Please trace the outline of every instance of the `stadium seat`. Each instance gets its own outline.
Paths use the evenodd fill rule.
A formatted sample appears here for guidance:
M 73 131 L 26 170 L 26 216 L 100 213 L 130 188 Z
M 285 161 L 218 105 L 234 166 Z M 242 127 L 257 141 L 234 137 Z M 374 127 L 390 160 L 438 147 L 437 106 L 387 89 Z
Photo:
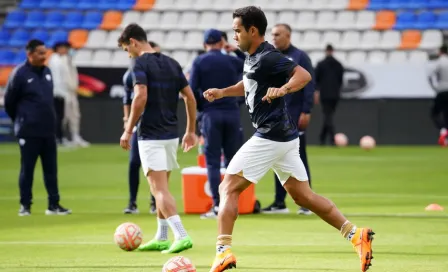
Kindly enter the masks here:
M 428 53 L 423 51 L 418 51 L 414 50 L 409 52 L 409 56 L 408 61 L 414 63 L 427 63 L 429 59 Z
M 344 64 L 348 61 L 346 60 L 347 58 L 347 53 L 342 51 L 337 51 L 333 53 L 334 58 L 335 58 L 343 64 Z
M 22 63 L 27 60 L 27 55 L 25 50 L 21 50 L 15 54 L 14 60 L 13 61 L 13 65 L 17 65 L 21 63 Z
M 405 8 L 407 4 L 410 0 L 388 0 L 388 1 L 381 3 L 384 4 L 386 9 L 395 10 Z
M 58 3 L 60 4 L 57 6 L 59 9 L 73 9 L 77 8 L 79 4 L 79 0 L 62 0 Z
M 13 65 L 15 56 L 15 53 L 12 51 L 8 50 L 0 49 L 0 66 L 6 66 Z
M 143 28 L 146 29 L 156 29 L 160 27 L 160 25 L 159 27 L 161 17 L 160 13 L 155 11 L 150 11 L 152 12 L 146 12 L 142 15 L 140 23 Z
M 165 36 L 166 36 L 165 32 L 161 31 L 152 31 L 147 34 L 149 40 L 153 41 L 160 45 L 163 50 L 165 50 Z
M 284 10 L 306 11 L 310 11 L 314 10 L 313 3 L 313 1 L 311 0 L 294 0 L 296 1 L 292 1 L 289 3 L 289 7 L 286 9 Z M 264 0 L 269 2 L 271 1 L 269 0 Z
M 418 48 L 421 40 L 421 33 L 420 31 L 412 30 L 407 30 L 402 33 L 400 49 L 414 49 Z
M 121 23 L 120 28 L 123 29 L 128 25 L 131 23 L 141 22 L 142 14 L 141 12 L 135 11 L 128 11 L 124 13 L 123 16 Z
M 0 29 L 0 46 L 4 46 L 8 45 L 10 37 L 11 37 L 10 32 L 6 29 Z
M 44 13 L 41 11 L 32 11 L 28 13 L 26 18 L 24 24 L 23 24 L 25 28 L 36 28 L 42 26 L 45 21 L 45 13 Z
M 5 19 L 4 26 L 4 27 L 9 28 L 17 28 L 22 26 L 26 18 L 26 13 L 23 11 L 19 10 L 15 10 L 8 13 Z
M 379 30 L 385 30 L 390 29 L 395 25 L 396 21 L 396 16 L 394 12 L 392 11 L 378 11 L 376 15 L 376 23 L 374 27 L 374 29 Z
M 153 1 L 155 2 L 153 8 L 153 10 L 162 11 L 169 11 L 175 9 L 176 3 L 176 1 L 174 0 L 166 0 L 162 1 L 158 0 L 160 1 Z M 135 5 L 134 10 L 137 6 L 137 3 L 136 6 Z
M 272 27 L 275 23 L 276 21 L 277 23 L 277 16 L 276 12 L 268 11 L 266 11 L 265 14 L 266 17 L 268 22 L 268 27 Z
M 295 24 L 296 18 L 297 20 L 296 15 L 297 13 L 294 11 L 283 11 L 279 13 L 278 17 L 278 21 L 284 23 L 291 25 L 291 26 Z M 231 21 L 232 16 L 230 16 L 229 20 Z
M 14 68 L 15 67 L 9 66 L 5 66 L 7 67 L 0 67 L 0 86 L 6 86 L 9 78 L 10 73 L 11 73 Z M 1 63 L 1 58 L 0 61 Z
M 151 10 L 154 7 L 156 0 L 137 0 L 134 6 L 133 7 L 134 10 L 145 11 Z M 167 0 L 163 1 L 165 2 Z
M 119 0 L 97 0 L 97 3 L 95 9 L 101 10 L 104 11 L 109 10 L 113 10 L 117 8 Z
M 440 12 L 437 18 L 437 22 L 436 20 L 434 27 L 436 29 L 448 29 L 448 11 Z
M 112 57 L 112 55 L 111 51 L 107 50 L 98 50 L 94 52 L 92 56 L 92 60 L 91 65 L 93 66 L 102 67 L 106 67 L 110 66 L 110 62 Z
M 131 10 L 134 6 L 136 4 L 136 0 L 119 0 L 118 3 L 114 9 L 117 9 L 123 11 Z
M 228 3 L 225 9 L 229 9 L 229 7 L 233 10 L 246 6 L 250 6 L 250 5 L 254 4 L 253 0 L 237 0 L 232 3 L 226 2 Z M 227 1 L 222 1 L 225 2 Z M 279 0 L 278 2 L 280 2 Z
M 424 9 L 428 8 L 428 4 L 429 0 L 401 0 L 405 2 L 403 6 L 404 8 L 413 9 Z
M 17 29 L 19 30 L 14 31 L 11 36 L 9 41 L 9 45 L 15 47 L 24 47 L 28 41 L 29 39 L 29 33 L 25 30 L 21 29 Z
M 321 51 L 317 51 L 315 52 L 311 52 L 309 55 L 311 61 L 313 66 L 316 66 L 320 60 L 321 61 L 325 56 L 324 53 Z
M 448 8 L 448 2 L 445 0 L 427 0 L 427 4 L 426 4 L 428 8 L 435 9 L 439 9 Z
M 290 9 L 293 1 L 287 0 L 274 0 L 276 1 L 265 0 L 265 5 L 260 5 L 261 7 L 266 6 L 267 9 L 271 11 L 275 11 L 286 10 Z M 251 3 L 252 5 L 257 4 L 256 2 L 252 3 Z M 250 1 L 251 0 L 247 1 L 250 2 Z M 250 5 L 249 3 L 246 4 L 248 4 Z M 239 7 L 241 7 L 240 5 Z
M 408 62 L 408 55 L 406 51 L 391 51 L 388 56 L 387 61 L 389 63 L 404 63 Z
M 198 25 L 199 13 L 198 13 L 194 11 L 187 11 L 180 14 L 179 21 L 179 29 L 187 30 L 196 28 Z
M 87 40 L 88 35 L 88 31 L 81 29 L 76 29 L 71 31 L 68 37 L 68 40 L 73 48 L 77 49 L 82 48 L 85 44 Z
M 169 11 L 168 12 L 164 12 L 159 23 L 160 24 L 160 28 L 164 30 L 176 29 L 178 28 L 179 12 Z
M 197 10 L 195 11 L 208 10 L 213 10 L 213 8 L 214 0 L 205 1 L 197 0 L 190 9 Z
M 194 28 L 198 28 L 201 30 L 205 30 L 209 28 L 214 25 L 219 29 L 222 31 L 224 31 L 228 30 L 232 28 L 232 15 L 226 12 L 222 13 L 220 18 L 217 14 L 217 13 L 213 11 L 209 12 L 203 12 L 199 22 L 197 26 Z M 217 25 L 217 18 L 222 19 L 224 19 L 223 23 L 219 20 Z M 222 18 L 222 17 L 226 17 L 227 18 Z M 230 16 L 228 17 L 225 16 Z
M 300 12 L 298 15 L 296 23 L 294 24 L 296 29 L 299 30 L 306 30 L 315 29 L 316 27 L 316 14 L 315 12 L 307 11 L 303 11 L 305 12 Z
M 394 29 L 398 30 L 411 29 L 413 28 L 416 21 L 416 17 L 415 13 L 411 12 L 402 12 L 397 15 L 396 22 L 394 28 Z
M 93 30 L 89 32 L 87 40 L 85 46 L 87 48 L 92 48 L 96 49 L 103 48 L 107 37 L 107 32 L 102 30 Z
M 90 11 L 86 13 L 83 21 L 80 27 L 81 28 L 90 30 L 95 29 L 101 24 L 103 18 L 103 14 L 100 12 L 94 11 Z
M 397 49 L 400 45 L 401 41 L 401 37 L 400 32 L 392 30 L 388 30 L 390 31 L 384 31 L 381 36 L 380 43 L 379 41 L 378 47 L 379 49 L 390 50 Z
M 60 42 L 64 42 L 68 41 L 68 32 L 63 30 L 59 30 L 52 33 L 49 40 L 46 43 L 47 47 L 53 47 L 55 43 Z
M 112 59 L 111 63 L 113 67 L 127 67 L 130 65 L 130 61 L 129 57 L 127 53 L 121 50 L 115 50 L 112 55 Z
M 332 10 L 345 10 L 348 6 L 350 1 L 348 0 L 328 0 L 327 2 L 323 1 L 323 8 L 326 8 Z M 314 0 L 313 2 L 315 2 Z
M 32 32 L 30 36 L 30 39 L 36 39 L 40 40 L 44 42 L 49 39 L 49 33 L 45 30 L 37 30 L 33 32 Z
M 326 31 L 328 32 L 324 32 L 321 39 L 321 45 L 315 49 L 319 49 L 323 50 L 324 48 L 327 44 L 331 44 L 337 51 L 340 47 L 341 41 L 341 36 L 340 32 L 334 31 Z
M 183 0 L 181 1 L 176 1 L 176 3 L 174 7 L 171 8 L 175 8 L 173 9 L 180 11 L 188 11 L 195 10 L 196 4 L 198 1 L 196 0 Z M 200 0 L 199 0 L 199 3 L 205 2 Z M 204 9 L 202 4 L 199 5 L 202 6 L 202 10 Z
M 87 0 L 80 0 L 76 8 L 76 9 L 83 10 L 92 10 L 97 8 L 98 2 L 97 1 Z
M 374 10 L 383 10 L 388 9 L 389 0 L 370 0 L 369 5 L 368 3 L 367 9 Z
M 40 2 L 40 0 L 22 0 L 19 6 L 22 9 L 32 9 L 39 8 Z
M 50 12 L 47 14 L 45 22 L 43 23 L 43 27 L 49 29 L 60 28 L 63 23 L 65 19 L 64 15 L 62 12 L 56 11 L 52 11 L 54 12 Z
M 322 43 L 321 42 L 321 36 L 319 32 L 313 31 L 308 31 L 304 33 L 301 43 L 300 42 L 301 49 L 306 50 L 310 50 L 323 47 Z
M 191 31 L 187 33 L 185 39 L 184 48 L 190 50 L 198 50 L 202 48 L 203 40 L 203 33 L 198 31 Z
M 184 33 L 180 31 L 170 31 L 166 36 L 165 42 L 164 44 L 164 48 L 169 50 L 173 50 L 181 48 L 184 40 Z
M 215 0 L 213 4 L 213 5 L 212 9 L 218 11 L 228 10 L 232 10 L 233 4 L 234 6 L 235 1 L 239 1 L 237 0 L 231 0 L 225 1 Z
M 84 18 L 84 17 L 83 13 L 76 11 L 72 12 L 67 13 L 64 21 L 62 24 L 62 28 L 68 29 L 72 29 L 79 28 L 81 25 Z
M 323 11 L 318 13 L 317 18 L 316 25 L 316 29 L 321 30 L 327 30 L 334 29 L 335 24 L 336 16 L 335 12 L 329 11 Z
M 343 50 L 351 50 L 359 48 L 359 44 L 361 43 L 361 35 L 359 31 L 346 31 L 342 36 L 341 40 L 340 49 Z
M 293 33 L 291 35 L 291 41 L 293 45 L 300 45 L 302 37 L 302 34 L 301 33 L 297 31 L 293 31 Z M 229 37 L 230 40 L 233 37 Z
M 443 35 L 441 31 L 439 30 L 427 30 L 422 33 L 422 38 L 419 47 L 421 49 L 427 49 L 425 50 L 431 49 L 435 49 L 439 47 L 443 42 Z
M 101 24 L 99 28 L 106 30 L 113 30 L 117 29 L 120 25 L 122 20 L 122 16 L 123 16 L 122 12 L 116 11 L 107 11 L 103 16 Z
M 178 61 L 181 66 L 181 67 L 185 67 L 188 62 L 190 61 L 189 56 L 189 52 L 185 51 L 181 51 L 177 50 L 173 53 L 172 58 L 173 58 L 177 61 Z
M 75 65 L 80 66 L 89 66 L 92 61 L 92 52 L 91 50 L 81 49 L 82 50 L 77 50 L 73 58 L 73 61 Z
M 352 29 L 355 24 L 356 18 L 356 13 L 351 11 L 341 11 L 343 12 L 339 12 L 336 16 L 336 20 L 335 20 L 333 28 L 339 30 Z
M 419 30 L 432 29 L 436 23 L 436 16 L 433 12 L 429 11 L 427 11 L 420 13 L 417 17 L 417 19 L 414 25 L 414 28 Z
M 357 12 L 356 22 L 354 25 L 355 28 L 359 30 L 371 29 L 374 27 L 376 18 L 375 17 L 375 13 L 371 11 L 361 11 Z
M 380 32 L 376 31 L 367 31 L 362 34 L 361 43 L 359 46 L 360 49 L 368 50 L 376 48 L 378 44 L 380 41 Z
M 117 49 L 118 43 L 118 39 L 121 34 L 121 31 L 115 30 L 116 31 L 111 31 L 108 33 L 103 47 L 109 49 Z
M 387 57 L 387 56 L 386 52 L 380 51 L 373 51 L 368 54 L 367 60 L 369 63 L 376 64 L 384 63 L 386 61 Z
M 350 0 L 347 9 L 350 10 L 362 10 L 366 9 L 369 3 L 369 0 Z
M 60 0 L 41 0 L 39 8 L 40 7 L 42 9 L 53 9 L 59 5 Z

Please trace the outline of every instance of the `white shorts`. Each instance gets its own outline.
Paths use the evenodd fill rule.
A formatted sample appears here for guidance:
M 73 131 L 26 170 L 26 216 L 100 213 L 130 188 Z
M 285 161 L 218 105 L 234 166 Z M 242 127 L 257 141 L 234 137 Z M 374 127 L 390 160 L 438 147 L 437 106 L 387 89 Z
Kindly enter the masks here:
M 308 181 L 308 178 L 306 170 L 300 157 L 299 150 L 300 142 L 299 137 L 289 142 L 278 142 L 254 136 L 252 136 L 239 150 L 234 156 L 229 165 L 226 171 L 227 174 L 240 174 L 249 181 L 253 183 L 256 183 L 272 168 L 283 185 L 289 177 L 293 177 L 300 181 Z
M 179 143 L 179 139 L 177 137 L 176 139 L 162 140 L 138 140 L 138 146 L 141 163 L 143 171 L 146 177 L 149 171 L 171 171 L 180 167 L 177 162 L 177 151 Z

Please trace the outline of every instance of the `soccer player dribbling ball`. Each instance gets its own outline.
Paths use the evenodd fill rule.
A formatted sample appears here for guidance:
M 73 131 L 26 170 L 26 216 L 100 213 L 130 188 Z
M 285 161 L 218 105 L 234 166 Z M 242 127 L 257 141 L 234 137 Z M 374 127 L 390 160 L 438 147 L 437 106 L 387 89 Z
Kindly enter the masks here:
M 236 259 L 231 250 L 233 228 L 238 215 L 238 197 L 251 183 L 256 183 L 272 168 L 287 191 L 298 205 L 309 209 L 329 224 L 340 231 L 343 237 L 352 243 L 361 259 L 361 271 L 367 271 L 371 264 L 373 232 L 370 228 L 359 228 L 344 217 L 333 202 L 315 193 L 310 189 L 306 172 L 299 155 L 299 143 L 297 126 L 287 113 L 283 96 L 301 89 L 311 80 L 310 74 L 305 70 L 288 59 L 263 39 L 267 26 L 267 20 L 262 10 L 253 6 L 248 6 L 234 11 L 233 19 L 234 38 L 241 50 L 250 53 L 245 61 L 243 80 L 235 85 L 224 89 L 210 89 L 204 92 L 204 97 L 210 102 L 228 96 L 245 96 L 246 103 L 253 124 L 256 129 L 255 135 L 247 141 L 235 155 L 227 168 L 224 179 L 220 185 L 220 203 L 218 215 L 218 235 L 216 247 L 216 256 L 210 272 L 219 272 L 236 267 Z

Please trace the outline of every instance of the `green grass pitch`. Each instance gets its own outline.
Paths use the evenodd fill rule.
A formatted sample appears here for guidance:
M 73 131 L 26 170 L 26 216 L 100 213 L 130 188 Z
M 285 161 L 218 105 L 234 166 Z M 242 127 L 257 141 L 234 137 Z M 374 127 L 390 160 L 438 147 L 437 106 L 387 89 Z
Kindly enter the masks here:
M 59 181 L 62 200 L 61 204 L 72 209 L 73 215 L 52 217 L 43 215 L 47 205 L 40 163 L 37 164 L 34 183 L 34 203 L 31 217 L 18 217 L 18 183 L 19 159 L 18 146 L 0 144 L 0 271 L 160 271 L 163 264 L 170 256 L 157 253 L 123 252 L 113 242 L 113 234 L 116 227 L 123 222 L 132 221 L 142 228 L 145 241 L 153 237 L 156 227 L 155 216 L 148 214 L 148 186 L 142 176 L 138 203 L 141 215 L 122 215 L 122 209 L 126 206 L 128 197 L 127 176 L 127 166 L 128 154 L 120 149 L 118 145 L 98 145 L 85 149 L 70 150 L 59 149 Z M 372 272 L 398 271 L 415 272 L 445 272 L 448 268 L 448 212 L 425 212 L 424 207 L 434 202 L 448 208 L 448 150 L 437 147 L 380 147 L 368 153 L 355 147 L 341 149 L 312 147 L 308 149 L 315 191 L 332 199 L 348 218 L 359 226 L 370 226 L 376 231 Z M 306 271 L 311 272 L 334 271 L 360 271 L 358 258 L 350 244 L 341 237 L 339 233 L 315 216 L 306 217 L 295 215 L 296 209 L 289 198 L 288 205 L 293 212 L 289 215 L 258 215 L 240 216 L 237 221 L 234 236 L 234 252 L 238 259 L 238 271 Z M 216 220 L 200 220 L 197 215 L 182 216 L 184 224 L 195 242 L 193 249 L 181 254 L 191 259 L 199 271 L 208 271 L 215 252 L 215 241 L 217 233 Z M 256 187 L 257 196 L 264 207 L 273 200 L 273 176 L 270 172 Z M 182 212 L 180 175 L 178 170 L 172 174 L 171 187 L 177 201 L 178 208 Z M 179 160 L 181 167 L 195 165 L 196 150 L 186 154 L 179 151 Z

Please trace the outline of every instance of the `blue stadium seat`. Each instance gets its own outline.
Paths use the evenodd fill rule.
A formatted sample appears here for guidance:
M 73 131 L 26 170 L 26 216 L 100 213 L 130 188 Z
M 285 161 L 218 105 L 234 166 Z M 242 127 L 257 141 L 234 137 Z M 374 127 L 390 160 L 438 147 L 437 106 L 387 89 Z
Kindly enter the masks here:
M 79 5 L 79 1 L 77 0 L 61 0 L 59 3 L 58 8 L 63 9 L 75 9 Z
M 62 25 L 63 28 L 70 29 L 80 28 L 84 18 L 83 14 L 81 12 L 73 11 L 75 12 L 71 12 L 67 13 L 64 21 Z
M 48 13 L 45 21 L 43 25 L 44 28 L 50 28 L 48 29 L 56 28 L 60 28 L 63 23 L 65 18 L 63 13 L 57 11 L 53 11 Z
M 99 0 L 96 8 L 100 10 L 116 10 L 118 5 L 119 0 Z
M 410 9 L 423 9 L 427 8 L 428 4 L 428 0 L 407 0 L 405 5 L 403 6 Z
M 60 30 L 52 33 L 50 39 L 47 40 L 46 45 L 48 47 L 53 47 L 55 43 L 59 42 L 63 42 L 68 41 L 68 32 L 66 31 Z
M 44 24 L 45 18 L 45 13 L 44 13 L 40 11 L 33 11 L 29 12 L 26 18 L 24 25 L 27 28 L 35 28 L 39 27 Z
M 395 23 L 394 29 L 401 30 L 408 29 L 412 29 L 416 20 L 416 15 L 412 12 L 402 12 L 397 15 L 396 25 Z
M 369 4 L 367 8 L 368 9 L 373 10 L 377 10 L 388 9 L 388 7 L 390 0 L 370 0 Z
M 30 9 L 39 8 L 39 7 L 41 0 L 23 0 L 20 5 L 19 7 L 23 9 Z
M 438 16 L 434 26 L 434 28 L 439 29 L 448 29 L 448 13 L 446 10 L 445 12 L 441 12 Z
M 45 9 L 53 9 L 58 6 L 58 5 L 60 1 L 58 0 L 41 0 L 40 7 L 40 8 Z
M 89 12 L 87 12 L 84 18 L 84 20 L 81 26 L 81 28 L 90 30 L 95 29 L 99 26 L 102 21 L 103 15 L 101 12 L 91 11 Z
M 27 55 L 25 50 L 23 50 L 19 51 L 19 52 L 15 54 L 12 65 L 17 65 L 27 60 Z
M 430 11 L 426 11 L 421 13 L 417 16 L 417 19 L 414 26 L 417 29 L 422 30 L 435 28 L 436 20 L 436 14 Z
M 23 25 L 24 20 L 25 22 L 26 17 L 26 13 L 23 11 L 16 10 L 16 11 L 9 12 L 6 18 L 4 23 L 4 27 L 9 28 L 17 28 Z
M 30 39 L 36 39 L 40 40 L 44 42 L 48 40 L 49 38 L 49 33 L 45 30 L 37 30 L 30 34 Z
M 119 0 L 117 7 L 118 10 L 126 11 L 127 10 L 131 10 L 134 5 L 135 5 L 136 1 L 137 0 Z
M 395 10 L 396 9 L 400 9 L 404 8 L 409 0 L 389 0 L 387 4 L 386 3 L 386 8 L 389 9 Z
M 14 61 L 15 55 L 16 54 L 12 51 L 8 50 L 4 50 L 0 49 L 0 66 L 5 66 L 12 65 Z
M 9 41 L 9 45 L 15 47 L 24 47 L 28 41 L 29 39 L 29 33 L 25 30 L 21 29 L 17 29 L 19 30 L 14 31 L 11 36 Z
M 435 9 L 439 9 L 448 8 L 448 1 L 444 0 L 426 0 L 428 1 L 427 6 L 429 8 Z
M 11 35 L 10 36 L 10 32 L 6 29 L 0 29 L 0 46 L 4 46 L 8 45 L 9 40 Z
M 89 10 L 96 9 L 97 7 L 97 1 L 87 0 L 80 0 L 79 3 L 76 8 L 82 10 Z

